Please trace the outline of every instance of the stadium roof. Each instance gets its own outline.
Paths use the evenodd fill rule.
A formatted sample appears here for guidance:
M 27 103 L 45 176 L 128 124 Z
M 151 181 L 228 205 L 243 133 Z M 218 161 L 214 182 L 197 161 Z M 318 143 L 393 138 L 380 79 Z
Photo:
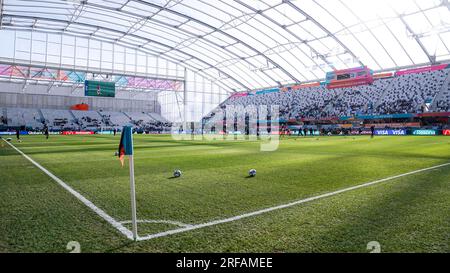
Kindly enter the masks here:
M 313 81 L 324 78 L 325 73 L 334 69 L 341 69 L 364 65 L 376 71 L 382 71 L 428 64 L 450 60 L 450 9 L 448 0 L 301 0 L 295 1 L 281 0 L 76 0 L 3 0 L 1 12 L 1 29 L 31 30 L 52 33 L 65 33 L 85 37 L 90 37 L 139 49 L 150 54 L 157 55 L 182 65 L 218 81 L 234 90 L 255 89 L 283 84 Z

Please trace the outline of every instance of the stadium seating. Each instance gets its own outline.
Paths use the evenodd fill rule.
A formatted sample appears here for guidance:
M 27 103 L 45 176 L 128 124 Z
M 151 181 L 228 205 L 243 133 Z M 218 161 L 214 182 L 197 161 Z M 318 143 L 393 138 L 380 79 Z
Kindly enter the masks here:
M 373 85 L 367 85 L 350 88 L 340 89 L 339 91 L 341 94 L 337 99 L 331 102 L 330 109 L 327 116 L 349 116 L 359 114 L 372 114 L 374 108 L 378 101 L 383 95 L 385 91 L 392 83 L 392 79 L 384 79 L 382 80 L 375 81 Z
M 122 112 L 104 111 L 99 111 L 100 115 L 102 116 L 106 126 L 118 129 L 126 125 L 132 124 L 131 123 L 131 119 L 123 113 Z
M 163 133 L 161 132 L 170 132 L 172 124 L 160 115 L 155 113 L 147 113 L 143 112 L 139 113 L 133 112 L 128 112 L 124 114 L 131 118 L 131 124 L 136 128 L 142 131 Z
M 441 90 L 450 70 L 444 69 L 446 70 L 442 70 L 417 74 L 411 74 L 399 76 L 393 79 L 393 83 L 386 94 L 382 99 L 380 104 L 376 108 L 378 114 L 409 113 L 418 113 L 422 112 L 422 107 L 427 100 L 432 101 Z
M 126 112 L 125 114 L 131 118 L 132 120 L 136 121 L 151 122 L 155 121 L 154 119 L 147 114 L 143 112 L 139 113 L 135 112 Z
M 44 109 L 12 108 L 8 108 L 4 110 L 0 108 L 0 126 L 7 127 L 14 127 L 25 126 L 30 129 L 37 130 L 42 130 L 45 123 L 51 131 L 74 130 L 78 130 L 97 131 L 102 129 L 106 130 L 119 129 L 126 125 L 133 125 L 137 130 L 151 132 L 169 132 L 172 124 L 159 114 L 155 113 L 127 113 L 111 111 L 87 111 Z
M 440 70 L 421 73 L 403 75 L 390 78 L 377 80 L 371 85 L 365 85 L 348 88 L 328 89 L 322 86 L 304 88 L 299 90 L 245 96 L 241 97 L 236 96 L 229 98 L 216 109 L 220 109 L 225 106 L 236 105 L 246 106 L 251 105 L 280 105 L 280 118 L 285 119 L 341 117 L 361 114 L 365 115 L 380 114 L 415 113 L 422 113 L 426 103 L 431 105 L 435 100 L 435 111 L 450 111 L 450 86 L 448 81 L 449 69 Z M 213 114 L 206 117 L 212 118 Z
M 7 118 L 7 122 L 8 126 L 13 127 L 19 127 L 24 126 L 28 128 L 41 129 L 43 128 L 42 118 L 40 114 L 38 109 L 20 108 L 7 108 L 6 111 Z
M 155 120 L 159 122 L 166 123 L 170 122 L 165 118 L 159 114 L 155 113 L 149 113 L 147 114 Z
M 77 122 L 82 130 L 96 130 L 102 127 L 105 127 L 102 116 L 96 111 L 85 111 L 71 110 L 71 111 L 75 117 Z
M 61 130 L 68 129 L 70 130 L 79 129 L 79 125 L 75 122 L 75 118 L 74 117 L 70 112 L 69 110 L 61 110 L 45 109 L 41 109 L 42 114 L 44 118 L 45 123 L 47 124 L 50 130 Z
M 448 80 L 442 91 L 436 98 L 436 106 L 435 110 L 439 112 L 450 112 L 450 83 Z

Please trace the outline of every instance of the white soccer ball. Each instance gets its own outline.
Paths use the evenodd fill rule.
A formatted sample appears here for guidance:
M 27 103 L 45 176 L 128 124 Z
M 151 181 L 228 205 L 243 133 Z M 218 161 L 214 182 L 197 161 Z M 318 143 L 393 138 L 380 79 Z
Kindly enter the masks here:
M 116 151 L 115 154 L 115 156 L 119 156 L 119 152 Z
M 182 173 L 181 170 L 175 170 L 173 174 L 173 177 L 177 178 L 181 177 Z
M 255 169 L 251 169 L 249 172 L 249 176 L 251 177 L 255 177 L 256 175 L 256 170 Z

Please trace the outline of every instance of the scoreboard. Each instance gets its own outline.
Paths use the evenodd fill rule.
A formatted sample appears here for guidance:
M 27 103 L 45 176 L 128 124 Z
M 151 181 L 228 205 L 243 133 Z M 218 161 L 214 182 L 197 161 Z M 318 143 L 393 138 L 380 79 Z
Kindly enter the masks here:
M 109 97 L 115 97 L 115 82 L 111 82 L 95 81 L 86 80 L 85 83 L 85 96 Z
M 332 72 L 328 72 L 326 76 L 326 84 L 329 89 L 338 88 L 349 87 L 361 85 L 365 85 L 372 84 L 374 80 L 373 71 L 364 66 L 365 67 L 360 67 L 342 70 L 336 70 Z

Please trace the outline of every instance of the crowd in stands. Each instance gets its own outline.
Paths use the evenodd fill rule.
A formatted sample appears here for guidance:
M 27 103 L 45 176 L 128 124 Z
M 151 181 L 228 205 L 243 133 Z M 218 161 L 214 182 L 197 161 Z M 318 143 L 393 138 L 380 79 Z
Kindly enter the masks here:
M 309 87 L 298 90 L 282 91 L 273 93 L 253 95 L 240 97 L 239 96 L 231 97 L 224 102 L 221 107 L 228 106 L 269 105 L 279 105 L 281 118 L 287 120 L 305 118 L 320 118 L 362 115 L 373 115 L 407 113 L 422 113 L 426 104 L 428 109 L 435 102 L 435 111 L 448 111 L 450 104 L 450 86 L 443 86 L 449 74 L 449 69 L 412 74 L 377 80 L 371 85 L 365 85 L 349 88 L 328 89 L 324 86 Z
M 422 112 L 422 108 L 428 101 L 432 102 L 441 90 L 448 75 L 448 69 L 417 74 L 404 75 L 394 78 L 394 79 L 386 94 L 382 99 L 381 102 L 377 107 L 377 112 L 382 114 L 405 113 L 418 113 Z
M 450 112 L 450 83 L 447 83 L 447 85 L 444 89 L 441 95 L 437 99 L 436 106 L 436 110 L 440 112 Z

